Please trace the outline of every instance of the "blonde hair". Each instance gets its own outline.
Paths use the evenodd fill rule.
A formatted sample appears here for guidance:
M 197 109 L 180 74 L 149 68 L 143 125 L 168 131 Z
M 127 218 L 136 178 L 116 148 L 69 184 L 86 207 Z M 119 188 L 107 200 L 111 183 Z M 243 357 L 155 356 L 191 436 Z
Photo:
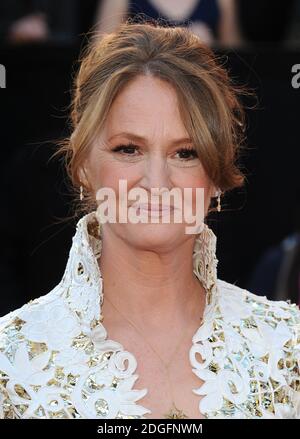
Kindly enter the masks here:
M 245 118 L 244 111 L 238 96 L 245 91 L 241 87 L 233 84 L 225 68 L 220 64 L 212 50 L 187 28 L 179 27 L 166 27 L 156 22 L 133 23 L 127 20 L 115 32 L 105 35 L 100 39 L 93 39 L 85 49 L 80 60 L 80 68 L 75 78 L 71 110 L 72 135 L 61 143 L 60 150 L 65 156 L 68 173 L 75 188 L 81 185 L 80 170 L 92 144 L 102 128 L 114 98 L 127 83 L 138 75 L 147 74 L 169 82 L 177 92 L 180 112 L 187 130 L 194 144 L 206 173 L 213 183 L 224 192 L 242 185 L 245 178 L 237 165 L 238 153 L 244 138 Z

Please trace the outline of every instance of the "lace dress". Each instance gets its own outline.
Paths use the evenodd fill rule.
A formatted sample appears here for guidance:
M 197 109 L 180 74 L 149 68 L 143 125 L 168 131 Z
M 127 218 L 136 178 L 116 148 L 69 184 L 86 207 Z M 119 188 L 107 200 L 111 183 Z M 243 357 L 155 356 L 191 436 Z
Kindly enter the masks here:
M 60 283 L 50 292 L 0 319 L 0 418 L 96 418 L 100 419 L 127 418 L 143 418 L 152 408 L 143 406 L 138 402 L 149 390 L 135 387 L 137 362 L 133 354 L 125 350 L 117 340 L 109 340 L 102 321 L 101 308 L 103 301 L 103 281 L 99 268 L 98 259 L 101 255 L 101 230 L 93 211 L 78 222 L 64 275 Z M 300 312 L 298 306 L 282 301 L 271 301 L 217 278 L 217 260 L 215 255 L 216 237 L 206 225 L 204 230 L 196 239 L 193 257 L 194 272 L 206 289 L 206 304 L 202 323 L 191 339 L 189 358 L 192 371 L 199 379 L 199 387 L 189 390 L 199 396 L 199 411 L 206 418 L 300 418 Z M 199 353 L 204 361 L 200 364 L 196 358 Z

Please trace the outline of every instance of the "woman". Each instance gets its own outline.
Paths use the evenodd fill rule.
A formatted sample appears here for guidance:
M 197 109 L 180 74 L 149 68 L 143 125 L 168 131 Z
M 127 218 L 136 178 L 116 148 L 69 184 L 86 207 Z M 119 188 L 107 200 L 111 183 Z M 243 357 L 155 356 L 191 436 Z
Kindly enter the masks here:
M 96 16 L 96 26 L 100 34 L 113 32 L 119 24 L 126 18 L 139 19 L 143 16 L 175 25 L 189 26 L 192 31 L 201 38 L 203 42 L 209 45 L 233 46 L 236 47 L 246 44 L 244 43 L 239 24 L 238 9 L 235 0 L 185 0 L 184 2 L 180 0 L 141 0 L 137 1 L 125 0 L 102 0 L 99 4 Z
M 236 164 L 237 153 L 243 136 L 244 121 L 235 86 L 231 83 L 225 70 L 215 60 L 212 52 L 190 31 L 179 27 L 169 28 L 156 25 L 124 23 L 117 31 L 90 45 L 82 61 L 75 83 L 72 112 L 73 133 L 63 146 L 73 184 L 80 189 L 81 203 L 86 202 L 88 212 L 78 223 L 65 273 L 60 283 L 49 293 L 2 318 L 0 324 L 1 415 L 5 418 L 260 418 L 299 417 L 299 333 L 300 313 L 298 307 L 285 302 L 273 302 L 217 278 L 216 237 L 202 220 L 210 212 L 212 200 L 221 208 L 220 194 L 242 184 L 244 179 Z M 177 200 L 164 205 L 160 199 L 174 189 L 182 193 L 191 188 L 191 195 L 184 207 L 196 208 L 201 220 L 197 232 L 187 233 L 188 215 L 178 222 L 174 219 L 181 207 Z M 148 196 L 156 187 L 163 192 L 158 203 L 142 203 L 139 198 L 131 200 L 125 213 L 134 213 L 144 221 L 121 221 L 123 193 L 120 189 L 120 181 L 126 182 L 128 191 L 142 191 Z M 105 203 L 101 196 L 103 188 L 110 190 L 117 202 Z M 104 216 L 110 208 L 116 208 L 117 221 Z M 202 211 L 197 206 L 197 189 L 202 189 Z M 165 224 L 166 210 L 170 215 Z

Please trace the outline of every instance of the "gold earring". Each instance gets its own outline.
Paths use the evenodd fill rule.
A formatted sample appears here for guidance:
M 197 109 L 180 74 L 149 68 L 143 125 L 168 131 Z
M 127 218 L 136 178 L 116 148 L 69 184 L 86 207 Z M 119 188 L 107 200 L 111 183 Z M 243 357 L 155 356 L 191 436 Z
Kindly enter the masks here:
M 80 189 L 80 201 L 84 200 L 83 199 L 83 187 L 81 184 Z

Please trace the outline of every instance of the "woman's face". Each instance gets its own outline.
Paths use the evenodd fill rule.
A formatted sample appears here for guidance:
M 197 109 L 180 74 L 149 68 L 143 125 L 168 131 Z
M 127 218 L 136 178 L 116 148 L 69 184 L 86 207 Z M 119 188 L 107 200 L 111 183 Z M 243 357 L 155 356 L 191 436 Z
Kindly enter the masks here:
M 130 82 L 115 98 L 100 136 L 93 145 L 84 166 L 89 185 L 95 194 L 101 188 L 109 188 L 113 189 L 118 204 L 120 194 L 119 189 L 119 180 L 126 180 L 128 192 L 134 188 L 143 188 L 151 203 L 150 195 L 152 188 L 158 188 L 167 191 L 177 187 L 184 195 L 184 188 L 191 188 L 193 210 L 196 202 L 196 188 L 204 188 L 204 215 L 206 215 L 211 196 L 214 196 L 215 189 L 207 176 L 190 140 L 180 115 L 177 100 L 176 92 L 170 84 L 155 77 L 140 75 Z M 107 228 L 133 246 L 140 248 L 164 251 L 169 250 L 195 235 L 185 234 L 187 224 L 184 220 L 180 223 L 174 222 L 174 212 L 171 208 L 170 215 L 170 222 L 164 224 L 161 216 L 155 223 L 151 223 L 150 211 L 145 210 L 135 212 L 147 217 L 149 221 L 145 223 L 140 222 L 135 224 L 129 221 L 122 223 L 104 223 L 104 233 Z M 129 200 L 128 209 L 135 201 Z M 178 209 L 183 210 L 183 205 L 177 205 Z M 158 204 L 164 204 L 163 197 Z M 171 196 L 170 205 L 174 204 Z

